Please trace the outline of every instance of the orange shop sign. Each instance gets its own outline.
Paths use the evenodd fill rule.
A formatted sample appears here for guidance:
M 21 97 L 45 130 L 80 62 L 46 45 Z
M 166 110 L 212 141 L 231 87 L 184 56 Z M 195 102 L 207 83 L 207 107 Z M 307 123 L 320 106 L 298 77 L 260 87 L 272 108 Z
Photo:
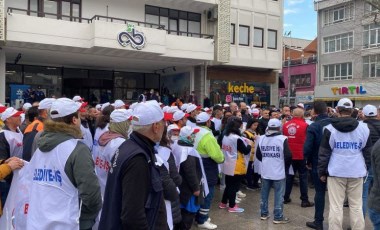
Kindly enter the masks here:
M 228 86 L 228 93 L 254 93 L 254 86 L 250 86 L 245 83 L 242 84 L 244 85 L 232 85 L 229 81 Z

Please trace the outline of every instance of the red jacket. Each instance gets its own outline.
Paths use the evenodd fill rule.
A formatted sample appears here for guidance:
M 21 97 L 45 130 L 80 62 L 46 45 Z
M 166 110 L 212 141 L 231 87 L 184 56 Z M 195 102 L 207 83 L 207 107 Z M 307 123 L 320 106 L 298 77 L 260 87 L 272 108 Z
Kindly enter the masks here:
M 292 159 L 295 160 L 302 160 L 304 159 L 303 148 L 306 138 L 307 129 L 308 125 L 303 118 L 298 118 L 294 117 L 289 121 L 284 124 L 283 129 L 283 135 L 287 136 L 288 138 L 289 147 L 292 153 Z

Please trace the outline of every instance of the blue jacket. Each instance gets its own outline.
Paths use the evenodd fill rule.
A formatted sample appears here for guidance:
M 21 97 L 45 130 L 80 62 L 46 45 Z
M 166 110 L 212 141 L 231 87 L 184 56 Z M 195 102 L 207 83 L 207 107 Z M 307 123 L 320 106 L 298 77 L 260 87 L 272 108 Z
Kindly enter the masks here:
M 312 165 L 312 170 L 313 172 L 317 172 L 318 160 L 318 156 L 319 146 L 320 146 L 323 134 L 323 128 L 331 123 L 331 118 L 328 117 L 327 114 L 321 114 L 316 117 L 315 122 L 308 126 L 306 140 L 304 146 L 304 159 L 306 159 L 307 163 Z

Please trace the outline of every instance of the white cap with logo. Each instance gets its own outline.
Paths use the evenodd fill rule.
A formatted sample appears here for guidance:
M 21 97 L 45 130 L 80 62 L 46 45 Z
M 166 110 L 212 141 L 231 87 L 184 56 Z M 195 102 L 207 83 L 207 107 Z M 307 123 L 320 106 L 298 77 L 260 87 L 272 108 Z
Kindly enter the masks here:
M 277 128 L 281 127 L 281 122 L 280 120 L 276 118 L 273 118 L 269 120 L 268 124 L 268 128 Z
M 21 115 L 22 113 L 22 111 L 19 111 L 13 108 L 14 107 L 10 107 L 6 109 L 1 115 L 1 119 L 2 121 L 6 121 L 8 118 L 13 117 L 17 117 Z
M 363 108 L 363 112 L 366 117 L 372 117 L 377 116 L 377 108 L 373 105 L 367 105 Z
M 111 105 L 109 102 L 107 102 L 103 104 L 102 103 L 101 110 L 102 111 L 107 107 Z
M 351 109 L 353 108 L 353 104 L 351 100 L 348 98 L 343 98 L 339 100 L 337 106 L 338 107 L 342 107 L 347 109 Z
M 207 113 L 205 112 L 201 112 L 201 113 L 197 115 L 196 120 L 197 123 L 204 123 L 210 120 L 211 116 Z
M 115 100 L 115 102 L 111 105 L 115 107 L 115 109 L 120 109 L 124 107 L 125 105 L 125 104 L 122 100 L 118 99 L 119 100 Z
M 59 98 L 53 102 L 51 108 L 50 107 L 50 112 L 51 118 L 61 118 L 67 116 L 76 112 L 80 109 L 81 105 L 81 103 L 78 103 L 68 98 Z
M 85 99 L 83 98 L 81 98 L 83 97 L 76 95 L 78 96 L 74 96 L 72 100 L 76 102 L 81 102 Z
M 161 108 L 157 102 L 157 101 L 153 100 L 145 102 L 139 103 L 135 106 L 133 113 L 132 124 L 135 125 L 141 125 L 139 126 L 149 125 L 160 121 L 164 119 L 164 114 Z
M 190 113 L 196 109 L 197 109 L 197 106 L 193 104 L 189 104 L 186 110 L 186 113 Z
M 28 110 L 32 107 L 31 103 L 24 103 L 23 108 L 24 110 Z
M 177 126 L 179 125 L 173 124 L 169 125 L 167 128 L 167 132 L 169 132 L 173 130 L 178 130 L 179 132 L 180 128 Z
M 182 112 L 183 111 L 186 111 L 187 107 L 188 109 L 189 104 L 184 103 L 181 107 Z
M 41 110 L 49 110 L 51 107 L 53 102 L 57 100 L 54 98 L 46 98 L 41 101 L 39 103 L 38 109 Z
M 132 115 L 132 111 L 130 108 L 129 110 L 125 109 L 115 109 L 110 115 L 110 121 L 116 123 L 123 122 L 131 119 Z
M 176 111 L 173 115 L 173 121 L 178 121 L 185 117 L 187 117 L 190 115 L 183 112 L 184 111 L 178 110 L 180 111 Z
M 196 128 L 192 128 L 191 126 L 185 126 L 181 128 L 179 136 L 184 137 L 188 137 L 192 134 L 195 134 L 199 132 L 200 130 Z

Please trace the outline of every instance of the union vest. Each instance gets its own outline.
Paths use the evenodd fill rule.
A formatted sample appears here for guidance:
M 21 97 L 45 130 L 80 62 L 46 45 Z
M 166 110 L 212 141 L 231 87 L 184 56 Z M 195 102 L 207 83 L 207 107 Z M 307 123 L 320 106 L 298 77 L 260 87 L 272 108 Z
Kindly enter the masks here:
M 259 142 L 259 146 L 262 156 L 261 172 L 261 176 L 265 179 L 274 180 L 280 180 L 285 179 L 285 172 L 284 151 L 283 146 L 284 142 L 287 138 L 282 135 L 273 136 L 269 137 L 264 135 L 265 136 L 260 136 Z
M 329 144 L 332 150 L 332 153 L 329 161 L 328 168 L 328 172 L 330 176 L 340 177 L 347 178 L 358 178 L 366 176 L 367 172 L 365 161 L 362 151 L 366 144 L 369 137 L 369 130 L 367 124 L 360 122 L 358 126 L 354 131 L 345 133 L 341 132 L 336 129 L 330 124 L 324 128 L 328 129 L 332 133 L 329 140 Z
M 83 137 L 84 138 L 79 140 L 84 143 L 89 149 L 91 151 L 93 147 L 93 141 L 91 132 L 89 128 L 85 128 L 82 124 L 80 127 Z
M 237 143 L 239 139 L 243 141 L 245 144 L 244 139 L 235 134 L 231 134 L 223 137 L 222 146 L 222 150 L 224 154 L 225 158 L 225 160 L 223 164 L 223 173 L 226 175 L 232 176 L 237 175 L 242 175 L 246 174 L 247 169 L 247 165 L 245 163 L 244 155 L 240 152 L 238 151 L 237 147 Z
M 67 160 L 77 145 L 79 140 L 72 139 L 64 142 L 58 145 L 50 152 L 42 152 L 37 149 L 29 165 L 33 177 L 31 177 L 30 198 L 27 219 L 27 230 L 31 229 L 48 230 L 53 229 L 58 230 L 75 229 L 79 229 L 79 223 L 80 211 L 78 191 L 74 186 L 66 174 L 64 170 Z
M 10 157 L 17 156 L 15 157 L 22 158 L 23 152 L 23 135 L 21 131 L 17 128 L 18 132 L 14 132 L 9 130 L 1 130 L 0 132 L 3 132 L 6 140 L 7 140 L 8 143 L 10 148 Z
M 99 146 L 93 150 L 93 157 L 95 164 L 95 171 L 97 176 L 99 180 L 99 185 L 100 183 L 102 197 L 104 197 L 104 193 L 107 180 L 107 176 L 110 168 L 111 166 L 111 161 L 116 151 L 125 140 L 124 138 L 118 137 L 108 142 L 106 146 Z
M 96 128 L 94 136 L 92 151 L 91 150 L 92 156 L 94 152 L 98 150 L 96 149 L 99 148 L 99 140 L 100 136 L 104 134 L 104 133 L 108 131 L 108 123 L 107 126 L 104 128 L 102 129 L 98 128 L 100 127 Z M 95 158 L 94 159 L 95 161 Z

